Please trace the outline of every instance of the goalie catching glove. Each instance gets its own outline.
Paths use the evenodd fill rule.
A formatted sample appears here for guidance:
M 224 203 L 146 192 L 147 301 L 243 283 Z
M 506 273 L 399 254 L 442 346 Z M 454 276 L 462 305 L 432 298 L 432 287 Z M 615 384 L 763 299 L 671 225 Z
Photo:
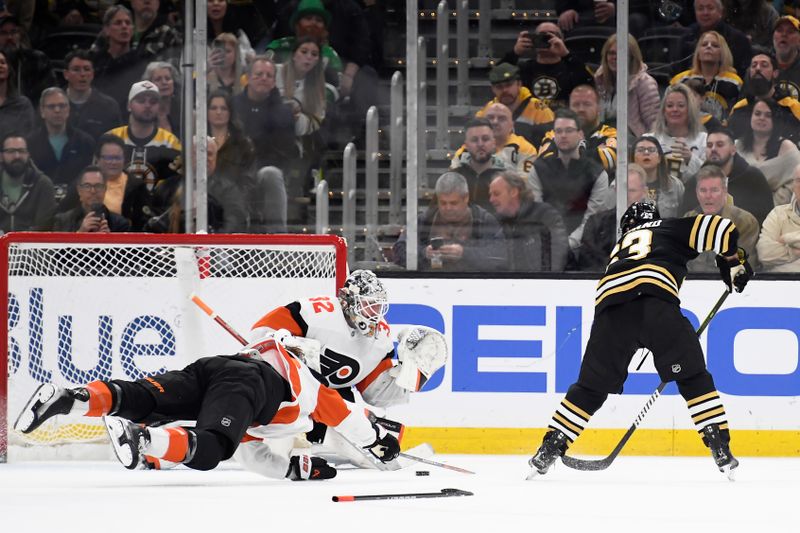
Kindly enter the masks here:
M 742 292 L 753 275 L 754 271 L 748 261 L 748 253 L 742 248 L 738 248 L 735 256 L 727 257 L 720 255 L 716 256 L 716 261 L 721 277 L 727 288 L 729 293 L 735 289 L 738 294 Z
M 290 465 L 285 477 L 294 481 L 331 479 L 335 477 L 337 473 L 336 469 L 332 467 L 323 459 L 305 454 L 290 457 Z
M 404 329 L 399 333 L 397 351 L 399 363 L 392 371 L 397 385 L 411 391 L 419 391 L 427 380 L 439 369 L 445 365 L 448 357 L 448 349 L 446 341 L 443 335 L 434 329 L 423 326 L 414 326 Z

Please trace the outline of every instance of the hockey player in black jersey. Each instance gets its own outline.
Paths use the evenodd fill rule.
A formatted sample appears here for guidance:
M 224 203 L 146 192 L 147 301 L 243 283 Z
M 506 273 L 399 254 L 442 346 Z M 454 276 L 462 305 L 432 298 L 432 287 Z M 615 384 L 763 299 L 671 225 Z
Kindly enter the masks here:
M 730 451 L 728 424 L 723 405 L 706 365 L 698 338 L 689 321 L 680 312 L 678 292 L 687 272 L 686 263 L 703 251 L 715 250 L 722 278 L 730 291 L 742 292 L 752 273 L 744 251 L 737 248 L 738 231 L 732 221 L 718 216 L 700 215 L 696 217 L 661 219 L 654 204 L 638 202 L 631 205 L 621 219 L 621 237 L 613 249 L 605 274 L 598 283 L 594 321 L 577 381 L 572 385 L 552 417 L 541 446 L 529 462 L 535 473 L 544 474 L 586 427 L 591 417 L 602 405 L 609 394 L 621 394 L 630 361 L 637 349 L 644 347 L 652 352 L 656 368 L 663 382 L 675 381 L 686 402 L 695 425 L 720 470 L 728 474 L 739 464 Z M 718 167 L 709 166 L 701 170 L 714 172 Z

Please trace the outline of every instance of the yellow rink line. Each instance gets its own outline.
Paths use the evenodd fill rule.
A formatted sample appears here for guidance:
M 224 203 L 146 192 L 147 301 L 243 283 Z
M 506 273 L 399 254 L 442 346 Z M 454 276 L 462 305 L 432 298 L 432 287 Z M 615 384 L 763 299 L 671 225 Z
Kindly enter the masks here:
M 546 429 L 541 428 L 460 428 L 406 427 L 401 446 L 406 449 L 425 442 L 431 444 L 437 453 L 492 454 L 532 454 L 537 448 Z M 671 456 L 701 456 L 709 454 L 697 432 L 692 430 L 638 429 L 623 450 L 622 455 Z M 776 430 L 733 430 L 731 432 L 731 450 L 738 456 L 793 457 L 800 457 L 800 431 Z M 573 454 L 580 454 L 604 456 L 611 452 L 624 433 L 625 429 L 587 429 L 570 449 Z

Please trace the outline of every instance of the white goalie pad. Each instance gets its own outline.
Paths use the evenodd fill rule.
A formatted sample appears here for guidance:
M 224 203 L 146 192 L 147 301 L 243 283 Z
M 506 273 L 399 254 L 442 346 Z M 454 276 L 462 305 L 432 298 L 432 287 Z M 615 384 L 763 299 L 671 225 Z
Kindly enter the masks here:
M 434 329 L 424 326 L 415 326 L 404 329 L 399 333 L 397 350 L 400 363 L 394 374 L 397 385 L 411 391 L 418 391 L 431 376 L 435 372 L 446 364 L 448 356 L 448 348 L 444 335 Z

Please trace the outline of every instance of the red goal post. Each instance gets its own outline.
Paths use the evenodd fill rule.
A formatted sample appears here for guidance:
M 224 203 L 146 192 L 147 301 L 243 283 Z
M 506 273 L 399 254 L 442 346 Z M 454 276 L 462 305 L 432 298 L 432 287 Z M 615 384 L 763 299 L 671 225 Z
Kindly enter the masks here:
M 64 417 L 24 437 L 11 429 L 19 410 L 38 384 L 49 380 L 64 386 L 77 386 L 96 379 L 136 379 L 162 371 L 179 368 L 202 356 L 236 352 L 240 344 L 191 302 L 191 293 L 198 294 L 234 327 L 245 334 L 253 323 L 271 308 L 311 294 L 330 294 L 343 285 L 347 272 L 347 249 L 343 238 L 327 235 L 193 235 L 38 233 L 9 233 L 0 238 L 0 320 L 7 326 L 0 329 L 0 462 L 6 461 L 9 446 L 59 445 L 102 440 L 102 427 L 89 419 Z

